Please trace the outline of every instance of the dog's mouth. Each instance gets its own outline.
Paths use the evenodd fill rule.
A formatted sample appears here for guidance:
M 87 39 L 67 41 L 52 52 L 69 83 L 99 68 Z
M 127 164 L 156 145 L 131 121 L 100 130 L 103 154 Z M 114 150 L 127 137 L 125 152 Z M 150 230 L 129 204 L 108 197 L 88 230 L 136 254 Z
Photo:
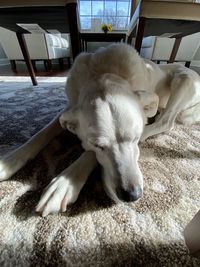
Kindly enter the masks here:
M 103 165 L 102 172 L 102 179 L 104 186 L 104 188 L 107 194 L 113 201 L 117 203 L 120 202 L 134 202 L 142 198 L 143 194 L 143 177 L 141 172 L 139 168 L 136 163 L 136 168 L 128 168 L 127 164 L 125 164 L 121 169 L 116 166 L 113 166 L 109 168 L 109 164 L 106 169 Z
M 128 202 L 134 202 L 140 199 L 143 195 L 143 191 L 141 187 L 139 186 L 134 187 L 134 189 L 125 190 L 124 188 L 120 187 L 115 188 L 115 190 L 111 189 L 113 188 L 107 187 L 104 183 L 104 188 L 106 193 L 115 203 Z

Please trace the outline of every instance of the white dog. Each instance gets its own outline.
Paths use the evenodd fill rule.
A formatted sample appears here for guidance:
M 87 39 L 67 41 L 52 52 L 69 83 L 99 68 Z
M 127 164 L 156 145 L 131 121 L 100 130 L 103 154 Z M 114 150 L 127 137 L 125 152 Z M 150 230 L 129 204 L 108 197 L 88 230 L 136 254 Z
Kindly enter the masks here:
M 98 161 L 103 168 L 103 179 L 107 193 L 115 201 L 134 201 L 140 198 L 143 192 L 143 177 L 138 165 L 139 151 L 138 144 L 139 140 L 144 140 L 148 137 L 171 129 L 176 118 L 183 123 L 191 124 L 200 121 L 200 78 L 197 73 L 178 64 L 157 65 L 152 62 L 141 59 L 132 47 L 124 44 L 116 44 L 100 50 L 93 54 L 85 53 L 79 55 L 75 61 L 66 84 L 66 92 L 70 102 L 70 108 L 44 128 L 29 141 L 12 153 L 0 162 L 0 180 L 7 180 L 29 160 L 35 157 L 40 150 L 54 137 L 62 131 L 60 124 L 79 137 L 85 150 L 81 157 L 52 181 L 43 194 L 36 209 L 44 216 L 50 213 L 65 211 L 68 204 L 75 202 L 90 173 L 95 167 Z M 159 108 L 161 112 L 153 124 L 144 126 L 148 118 L 156 115 Z

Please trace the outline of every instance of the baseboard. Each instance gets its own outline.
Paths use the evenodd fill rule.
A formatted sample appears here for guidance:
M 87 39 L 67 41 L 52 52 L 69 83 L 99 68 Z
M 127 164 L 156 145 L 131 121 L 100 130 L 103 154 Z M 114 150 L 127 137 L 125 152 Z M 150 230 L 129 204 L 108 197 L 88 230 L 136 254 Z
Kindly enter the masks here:
M 7 65 L 11 64 L 10 63 L 8 59 L 6 58 L 2 58 L 4 59 L 0 59 L 0 66 Z

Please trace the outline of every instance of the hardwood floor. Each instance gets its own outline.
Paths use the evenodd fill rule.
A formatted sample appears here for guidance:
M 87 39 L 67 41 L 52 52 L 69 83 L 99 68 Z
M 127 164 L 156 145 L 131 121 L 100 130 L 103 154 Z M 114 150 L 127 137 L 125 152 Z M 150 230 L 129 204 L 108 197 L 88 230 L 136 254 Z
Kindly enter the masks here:
M 43 64 L 37 64 L 37 72 L 35 72 L 37 78 L 38 77 L 60 77 L 66 77 L 69 70 L 69 68 L 65 65 L 64 64 L 64 69 L 62 70 L 59 69 L 59 65 L 58 64 L 54 64 L 53 66 L 53 70 L 51 71 L 45 71 Z M 2 76 L 29 76 L 28 72 L 26 68 L 25 64 L 17 64 L 17 71 L 16 73 L 11 70 L 11 68 L 10 64 L 6 65 L 0 65 L 0 75 L 2 80 Z
M 67 65 L 65 63 L 64 68 L 64 70 L 60 70 L 58 63 L 53 65 L 53 70 L 51 71 L 45 71 L 43 64 L 37 64 L 37 68 L 36 77 L 66 77 L 68 73 L 69 69 Z M 17 71 L 16 73 L 11 70 L 11 68 L 10 64 L 6 65 L 0 65 L 0 79 L 2 79 L 2 76 L 29 76 L 28 72 L 26 68 L 25 64 L 18 64 L 17 67 Z M 196 72 L 200 74 L 200 68 L 198 67 L 191 66 L 190 68 L 196 71 Z

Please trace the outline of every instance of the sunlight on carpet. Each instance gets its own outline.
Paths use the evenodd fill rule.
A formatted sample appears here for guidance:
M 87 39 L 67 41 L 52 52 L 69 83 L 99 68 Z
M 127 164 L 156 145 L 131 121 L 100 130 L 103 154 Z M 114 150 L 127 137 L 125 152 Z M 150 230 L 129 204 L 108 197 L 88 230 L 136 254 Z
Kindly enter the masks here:
M 57 215 L 51 215 L 45 218 L 40 217 L 34 210 L 44 187 L 58 174 L 75 160 L 83 152 L 79 141 L 71 134 L 63 133 L 49 144 L 34 160 L 29 163 L 10 180 L 0 183 L 0 266 L 83 266 L 150 266 L 154 267 L 161 266 L 200 266 L 200 261 L 190 256 L 185 245 L 183 235 L 183 229 L 200 207 L 200 176 L 199 172 L 200 160 L 200 124 L 190 127 L 176 125 L 174 130 L 149 139 L 140 146 L 141 151 L 140 164 L 144 177 L 144 196 L 139 202 L 128 204 L 113 204 L 105 193 L 102 186 L 100 168 L 95 170 L 80 194 L 78 201 L 67 209 L 66 213 Z M 19 77 L 11 79 L 7 76 L 5 81 L 0 83 L 0 152 L 1 156 L 21 145 L 53 118 L 66 104 L 64 89 L 65 78 L 38 78 L 39 84 L 36 88 L 32 86 L 28 77 L 24 77 L 22 82 Z

